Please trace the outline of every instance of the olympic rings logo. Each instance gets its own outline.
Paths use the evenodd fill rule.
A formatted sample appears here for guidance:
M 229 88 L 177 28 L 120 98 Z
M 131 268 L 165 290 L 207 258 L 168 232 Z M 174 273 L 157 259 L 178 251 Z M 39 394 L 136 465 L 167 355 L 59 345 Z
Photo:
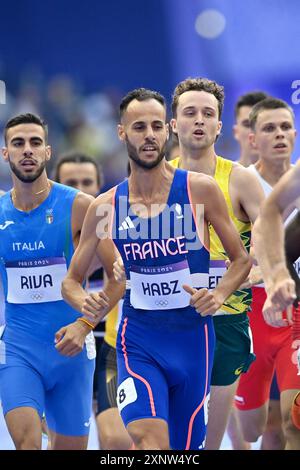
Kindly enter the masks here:
M 165 307 L 168 305 L 168 301 L 166 300 L 158 300 L 160 301 L 155 301 L 155 304 L 156 306 Z
M 37 301 L 42 300 L 43 296 L 43 294 L 39 292 L 35 292 L 30 295 L 32 296 L 30 296 L 33 301 Z

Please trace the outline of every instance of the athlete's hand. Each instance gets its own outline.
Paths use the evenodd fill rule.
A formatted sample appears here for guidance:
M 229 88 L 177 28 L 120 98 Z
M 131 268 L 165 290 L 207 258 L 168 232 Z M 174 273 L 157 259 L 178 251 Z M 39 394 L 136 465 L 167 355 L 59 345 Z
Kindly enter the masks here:
M 261 269 L 258 265 L 253 265 L 250 271 L 249 276 L 249 280 L 251 285 L 250 287 L 254 286 L 263 282 L 263 279 Z
M 191 295 L 190 305 L 194 307 L 198 313 L 202 316 L 213 315 L 221 306 L 223 302 L 220 302 L 217 297 L 216 290 L 210 291 L 206 288 L 199 289 L 199 290 L 187 285 L 183 285 L 184 290 Z
M 263 316 L 266 323 L 271 326 L 276 328 L 285 327 L 292 324 L 293 322 L 292 318 L 293 306 L 291 305 L 287 307 L 286 312 L 287 318 L 283 318 L 283 313 L 279 306 L 272 302 L 272 297 L 268 295 L 263 308 Z
M 268 292 L 272 304 L 282 311 L 286 309 L 290 305 L 293 303 L 296 298 L 295 282 L 289 277 L 285 277 L 275 282 L 274 286 L 272 288 L 271 292 Z
M 272 302 L 269 296 L 268 296 L 265 302 L 263 309 L 263 316 L 266 323 L 270 326 L 279 328 L 280 327 L 286 326 L 286 322 L 283 318 L 283 314 L 281 310 L 275 305 Z
M 82 314 L 91 320 L 95 325 L 108 313 L 109 305 L 109 298 L 103 290 L 99 292 L 95 292 L 91 293 L 86 297 L 83 305 L 81 310 Z
M 91 330 L 88 326 L 82 322 L 75 321 L 75 322 L 63 327 L 55 333 L 55 347 L 62 355 L 72 357 L 76 355 L 81 352 L 83 348 L 85 343 L 85 339 L 87 335 Z
M 121 256 L 119 256 L 113 265 L 113 271 L 116 281 L 121 283 L 127 280 L 126 279 L 126 278 L 124 266 Z

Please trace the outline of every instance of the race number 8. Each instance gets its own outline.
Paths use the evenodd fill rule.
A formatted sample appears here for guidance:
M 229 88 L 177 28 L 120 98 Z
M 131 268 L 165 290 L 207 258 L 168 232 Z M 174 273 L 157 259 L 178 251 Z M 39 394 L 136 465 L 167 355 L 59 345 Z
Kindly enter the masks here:
M 132 403 L 136 401 L 137 397 L 137 392 L 136 390 L 134 381 L 132 377 L 129 377 L 121 383 L 118 388 L 117 393 L 117 403 L 119 411 L 120 412 L 121 412 L 123 408 Z

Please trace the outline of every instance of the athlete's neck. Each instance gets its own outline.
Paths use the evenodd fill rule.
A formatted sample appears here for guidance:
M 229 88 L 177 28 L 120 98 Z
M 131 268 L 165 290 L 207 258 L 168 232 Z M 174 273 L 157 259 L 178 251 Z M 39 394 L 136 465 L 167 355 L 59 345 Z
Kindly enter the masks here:
M 271 161 L 263 159 L 259 159 L 255 165 L 256 169 L 262 178 L 269 184 L 273 187 L 285 173 L 289 170 L 291 166 L 290 159 L 288 158 L 283 160 L 277 161 Z
M 237 159 L 237 163 L 241 164 L 242 166 L 247 167 L 251 165 L 251 164 L 255 164 L 258 160 L 258 155 L 243 153 L 242 152 L 238 161 Z
M 14 174 L 12 175 L 13 181 L 13 188 L 11 194 L 12 201 L 15 207 L 20 210 L 25 212 L 29 212 L 39 206 L 48 196 L 51 188 L 51 184 L 47 177 L 46 172 L 43 172 L 41 176 L 38 179 L 31 183 L 25 183 L 19 180 Z
M 213 146 L 203 149 L 194 151 L 180 146 L 180 156 L 179 167 L 187 170 L 192 171 L 204 173 L 211 176 L 215 176 L 216 162 L 216 155 L 215 150 Z
M 156 203 L 164 203 L 164 196 L 168 191 L 173 179 L 174 169 L 163 159 L 157 167 L 150 169 L 145 169 L 135 165 L 129 178 L 129 187 L 130 201 L 139 202 L 146 205 Z

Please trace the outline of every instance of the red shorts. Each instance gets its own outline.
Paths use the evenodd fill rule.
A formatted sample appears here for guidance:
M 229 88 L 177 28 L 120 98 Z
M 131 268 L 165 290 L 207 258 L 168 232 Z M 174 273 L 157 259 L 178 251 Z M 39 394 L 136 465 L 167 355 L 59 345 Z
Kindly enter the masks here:
M 262 309 L 266 298 L 266 294 L 264 288 L 255 287 L 253 290 L 252 312 L 249 312 L 250 325 L 253 337 L 254 352 L 256 356 L 256 360 L 251 365 L 249 371 L 241 376 L 238 388 L 236 393 L 235 404 L 238 409 L 243 410 L 247 410 L 259 408 L 269 399 L 270 387 L 275 369 L 280 392 L 291 389 L 300 390 L 300 376 L 297 375 L 297 364 L 296 351 L 292 346 L 292 342 L 291 327 L 274 328 L 265 323 L 262 313 Z

